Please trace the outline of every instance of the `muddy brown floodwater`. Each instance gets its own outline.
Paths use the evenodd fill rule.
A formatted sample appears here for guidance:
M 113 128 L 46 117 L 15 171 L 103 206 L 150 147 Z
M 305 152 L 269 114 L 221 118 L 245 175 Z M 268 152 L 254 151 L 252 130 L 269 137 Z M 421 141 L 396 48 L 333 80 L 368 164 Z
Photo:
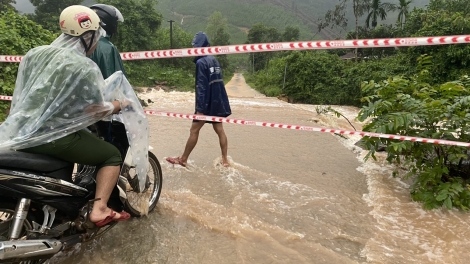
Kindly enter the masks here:
M 405 181 L 391 177 L 392 167 L 386 164 L 382 156 L 378 155 L 378 161 L 364 161 L 365 152 L 355 146 L 360 137 L 340 137 L 333 134 L 228 124 L 223 124 L 229 140 L 229 155 L 233 167 L 223 169 L 217 165 L 220 160 L 219 140 L 209 124 L 201 130 L 199 142 L 189 159 L 189 168 L 174 167 L 165 161 L 165 157 L 181 155 L 188 135 L 190 120 L 164 117 L 148 116 L 151 129 L 150 142 L 163 168 L 163 189 L 156 210 L 148 216 L 119 224 L 102 238 L 90 244 L 77 246 L 74 250 L 55 257 L 50 263 L 198 263 L 211 264 L 234 263 L 468 263 L 470 256 L 468 248 L 470 241 L 470 214 L 452 210 L 426 211 L 410 199 L 409 186 Z M 345 129 L 353 129 L 344 119 L 327 114 L 317 114 L 317 106 L 286 103 L 275 98 L 268 98 L 251 89 L 245 82 L 242 74 L 236 74 L 227 86 L 234 118 L 240 119 Z M 154 102 L 148 109 L 181 113 L 194 113 L 194 93 L 153 91 L 139 95 Z M 350 120 L 358 130 L 362 125 L 355 120 L 358 110 L 352 107 L 332 106 Z

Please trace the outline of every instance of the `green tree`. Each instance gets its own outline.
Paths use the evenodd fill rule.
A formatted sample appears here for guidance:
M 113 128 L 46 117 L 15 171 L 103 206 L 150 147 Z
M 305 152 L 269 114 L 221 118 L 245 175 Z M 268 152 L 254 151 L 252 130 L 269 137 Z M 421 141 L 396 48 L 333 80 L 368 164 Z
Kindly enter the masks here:
M 174 23 L 173 28 L 173 49 L 190 48 L 191 46 L 191 42 L 194 36 L 185 31 L 178 25 Z M 189 57 L 184 58 L 180 58 L 164 59 L 158 60 L 158 63 L 163 66 L 173 67 L 182 69 L 193 72 L 194 66 L 192 62 L 193 58 Z M 156 45 L 155 50 L 167 50 L 170 46 L 170 28 L 160 28 L 156 33 L 156 37 L 155 42 Z
M 397 36 L 398 29 L 391 25 L 380 25 L 372 29 L 369 29 L 365 27 L 359 27 L 359 39 L 376 39 L 393 38 Z M 397 49 L 391 48 L 366 48 L 364 49 L 358 49 L 358 53 L 363 57 L 376 57 L 380 58 L 382 57 L 394 55 L 397 53 Z M 357 32 L 351 32 L 347 34 L 346 39 L 354 39 Z
M 230 35 L 228 32 L 227 19 L 223 17 L 221 12 L 216 11 L 210 16 L 208 20 L 208 24 L 205 31 L 212 45 L 229 45 L 230 43 Z
M 382 19 L 380 20 L 385 20 L 387 16 L 387 12 L 395 9 L 394 5 L 393 5 L 389 3 L 383 3 L 379 0 L 372 0 L 372 1 L 369 7 L 369 12 L 366 19 L 366 26 L 369 28 L 371 25 L 373 29 L 377 26 L 378 22 L 378 18 Z
M 370 5 L 370 0 L 340 0 L 333 10 L 328 10 L 323 21 L 319 25 L 319 30 L 328 27 L 339 27 L 345 30 L 348 25 L 347 13 L 348 11 L 348 3 L 352 3 L 352 9 L 355 19 L 355 31 L 358 32 L 359 22 L 359 18 L 363 16 L 368 9 Z
M 113 5 L 120 10 L 124 18 L 124 22 L 119 24 L 118 29 L 118 34 L 113 37 L 112 42 L 118 47 L 120 51 L 135 51 L 152 50 L 156 49 L 156 34 L 162 23 L 162 15 L 156 11 L 157 0 L 104 0 L 99 3 Z
M 230 35 L 228 31 L 227 19 L 223 17 L 221 12 L 214 12 L 209 18 L 205 33 L 209 36 L 209 40 L 212 46 L 219 46 L 230 45 Z M 216 57 L 222 68 L 226 73 L 230 72 L 229 67 L 229 61 L 227 55 L 220 55 Z
M 43 26 L 43 28 L 47 29 L 53 32 L 60 32 L 59 21 L 59 17 L 63 9 L 69 6 L 73 5 L 77 5 L 81 4 L 82 0 L 29 0 L 35 6 L 35 10 L 34 14 L 29 15 L 30 19 Z
M 399 12 L 397 22 L 399 24 L 402 29 L 404 25 L 408 16 L 409 12 L 410 4 L 414 1 L 412 0 L 399 0 L 399 4 L 395 6 L 397 7 L 396 8 Z
M 100 3 L 114 6 L 120 10 L 124 18 L 124 22 L 118 24 L 118 33 L 112 37 L 113 44 L 122 52 L 156 50 L 158 46 L 157 33 L 161 25 L 162 19 L 162 15 L 156 11 L 155 7 L 158 2 L 155 0 L 102 0 Z M 148 79 L 153 73 L 161 67 L 158 62 L 151 60 L 139 60 L 135 61 L 125 61 L 124 63 L 130 82 L 135 85 L 148 85 L 150 81 Z M 165 48 L 166 50 L 169 46 L 169 41 Z
M 26 54 L 28 50 L 38 46 L 48 44 L 52 42 L 56 36 L 49 31 L 42 28 L 41 26 L 30 20 L 25 16 L 17 14 L 14 10 L 8 10 L 6 11 L 0 12 L 0 33 L 0 54 L 15 55 L 22 55 Z M 10 63 L 0 62 L 0 95 L 12 95 L 16 79 L 18 64 L 16 63 Z M 4 101 L 0 101 L 0 122 L 5 118 L 5 111 L 9 108 L 9 103 Z
M 431 0 L 427 9 L 415 9 L 411 12 L 403 29 L 402 35 L 407 36 L 420 37 L 433 36 L 470 35 L 470 7 L 467 0 Z M 442 83 L 458 79 L 461 76 L 470 73 L 470 45 L 436 45 L 434 46 L 421 46 L 399 49 L 404 53 L 412 60 L 414 65 L 419 57 L 423 54 L 428 54 L 432 56 L 433 66 L 429 70 L 431 73 L 433 83 Z
M 279 32 L 276 28 L 265 26 L 262 22 L 254 25 L 248 32 L 247 41 L 248 44 L 260 43 L 264 43 L 281 42 L 281 36 Z M 272 52 L 258 52 L 260 53 L 255 53 L 250 56 L 250 64 L 254 66 L 254 71 L 258 71 L 266 67 L 267 67 L 268 61 L 275 56 Z
M 295 41 L 299 40 L 300 36 L 300 31 L 298 27 L 288 26 L 286 26 L 285 30 L 282 36 L 282 41 L 288 42 L 291 41 Z
M 7 9 L 16 10 L 12 5 L 12 4 L 16 4 L 16 1 L 14 0 L 0 0 L 0 12 L 2 11 L 6 11 Z
M 347 5 L 350 1 L 352 4 L 352 9 L 354 14 L 355 20 L 355 24 L 356 40 L 359 36 L 359 18 L 363 16 L 370 6 L 370 0 L 339 0 L 339 4 L 337 4 L 333 10 L 329 10 L 325 15 L 325 21 L 320 21 L 319 25 L 318 27 L 319 31 L 327 27 L 340 27 L 345 30 L 348 24 L 348 20 L 346 15 L 347 11 Z M 356 60 L 357 58 L 357 48 L 355 51 Z

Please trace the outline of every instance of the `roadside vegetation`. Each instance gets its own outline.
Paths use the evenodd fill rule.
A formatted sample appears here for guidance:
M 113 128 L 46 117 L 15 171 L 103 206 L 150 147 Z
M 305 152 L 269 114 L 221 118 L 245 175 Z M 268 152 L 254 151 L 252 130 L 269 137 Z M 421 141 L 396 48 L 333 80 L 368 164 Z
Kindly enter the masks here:
M 350 105 L 360 107 L 359 121 L 370 120 L 364 127 L 364 131 L 469 142 L 470 108 L 470 45 L 455 45 L 373 49 L 313 51 L 284 51 L 225 56 L 219 56 L 227 82 L 234 71 L 243 71 L 247 82 L 258 91 L 267 95 L 288 97 L 290 102 L 324 105 Z M 342 38 L 357 39 L 459 35 L 470 35 L 470 6 L 467 0 L 431 0 L 427 6 L 422 8 L 412 8 L 413 0 L 338 0 L 338 5 L 333 5 L 317 22 L 319 32 L 334 29 L 338 32 L 346 32 Z M 454 207 L 464 210 L 470 209 L 470 152 L 467 148 L 372 138 L 365 138 L 365 144 L 370 151 L 368 158 L 373 158 L 380 146 L 385 146 L 389 161 L 405 171 L 395 173 L 413 181 L 411 192 L 413 199 L 422 202 L 425 208 Z M 104 0 L 100 3 L 114 5 L 122 11 L 126 21 L 119 28 L 119 34 L 112 40 L 120 51 L 135 51 L 169 49 L 171 41 L 174 48 L 189 48 L 194 32 L 189 32 L 175 23 L 171 34 L 169 28 L 162 25 L 166 20 L 156 8 L 157 0 Z M 27 15 L 18 14 L 8 1 L 0 1 L 0 54 L 23 55 L 31 48 L 50 43 L 58 34 L 57 9 L 83 2 L 74 0 L 30 0 L 36 7 L 36 13 Z M 179 90 L 191 92 L 194 88 L 194 70 L 193 57 L 155 60 L 126 61 L 125 65 L 131 83 L 135 86 L 151 87 L 162 82 Z M 300 26 L 286 24 L 282 27 L 263 22 L 239 25 L 248 28 L 245 43 L 257 43 L 291 41 L 301 39 L 304 29 Z M 204 30 L 212 41 L 212 46 L 229 45 L 232 39 L 230 23 L 221 11 L 202 15 L 207 16 L 205 26 L 196 31 Z M 11 63 L 0 63 L 0 95 L 12 95 L 18 65 Z M 10 103 L 0 100 L 0 121 L 5 117 Z M 305 7 L 308 1 L 291 1 L 292 8 Z M 162 1 L 168 8 L 172 8 L 170 2 Z M 275 1 L 280 6 L 285 5 L 286 1 Z M 250 20 L 240 16 L 244 23 Z M 194 4 L 190 1 L 187 8 Z M 187 12 L 197 11 L 190 8 Z

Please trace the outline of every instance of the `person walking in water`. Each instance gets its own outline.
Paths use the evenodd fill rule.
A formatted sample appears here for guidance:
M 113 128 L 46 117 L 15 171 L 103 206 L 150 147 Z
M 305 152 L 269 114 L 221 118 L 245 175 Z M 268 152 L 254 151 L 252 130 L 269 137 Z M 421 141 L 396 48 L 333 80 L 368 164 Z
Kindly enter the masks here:
M 196 65 L 195 90 L 195 114 L 200 115 L 227 117 L 231 114 L 231 110 L 227 94 L 222 76 L 222 70 L 219 63 L 215 57 L 210 55 L 196 57 L 194 61 Z M 215 122 L 194 119 L 190 129 L 190 134 L 185 147 L 183 155 L 179 157 L 170 157 L 166 159 L 169 163 L 180 165 L 186 167 L 189 156 L 197 143 L 200 131 L 205 123 L 211 123 L 218 136 L 222 155 L 222 159 L 221 163 L 225 168 L 230 166 L 227 155 L 228 149 L 228 140 L 221 122 Z M 195 36 L 192 42 L 192 46 L 196 48 L 201 47 L 210 47 L 208 36 L 203 32 L 198 32 Z

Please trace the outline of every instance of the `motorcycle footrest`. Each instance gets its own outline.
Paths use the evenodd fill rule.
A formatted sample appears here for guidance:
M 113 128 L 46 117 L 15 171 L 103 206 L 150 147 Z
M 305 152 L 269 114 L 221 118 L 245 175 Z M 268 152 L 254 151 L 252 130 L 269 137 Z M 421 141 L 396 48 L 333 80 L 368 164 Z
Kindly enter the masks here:
M 75 234 L 75 235 L 64 237 L 66 238 L 61 239 L 62 244 L 63 244 L 64 249 L 72 247 L 77 244 L 80 243 L 82 243 L 83 239 L 83 234 Z

